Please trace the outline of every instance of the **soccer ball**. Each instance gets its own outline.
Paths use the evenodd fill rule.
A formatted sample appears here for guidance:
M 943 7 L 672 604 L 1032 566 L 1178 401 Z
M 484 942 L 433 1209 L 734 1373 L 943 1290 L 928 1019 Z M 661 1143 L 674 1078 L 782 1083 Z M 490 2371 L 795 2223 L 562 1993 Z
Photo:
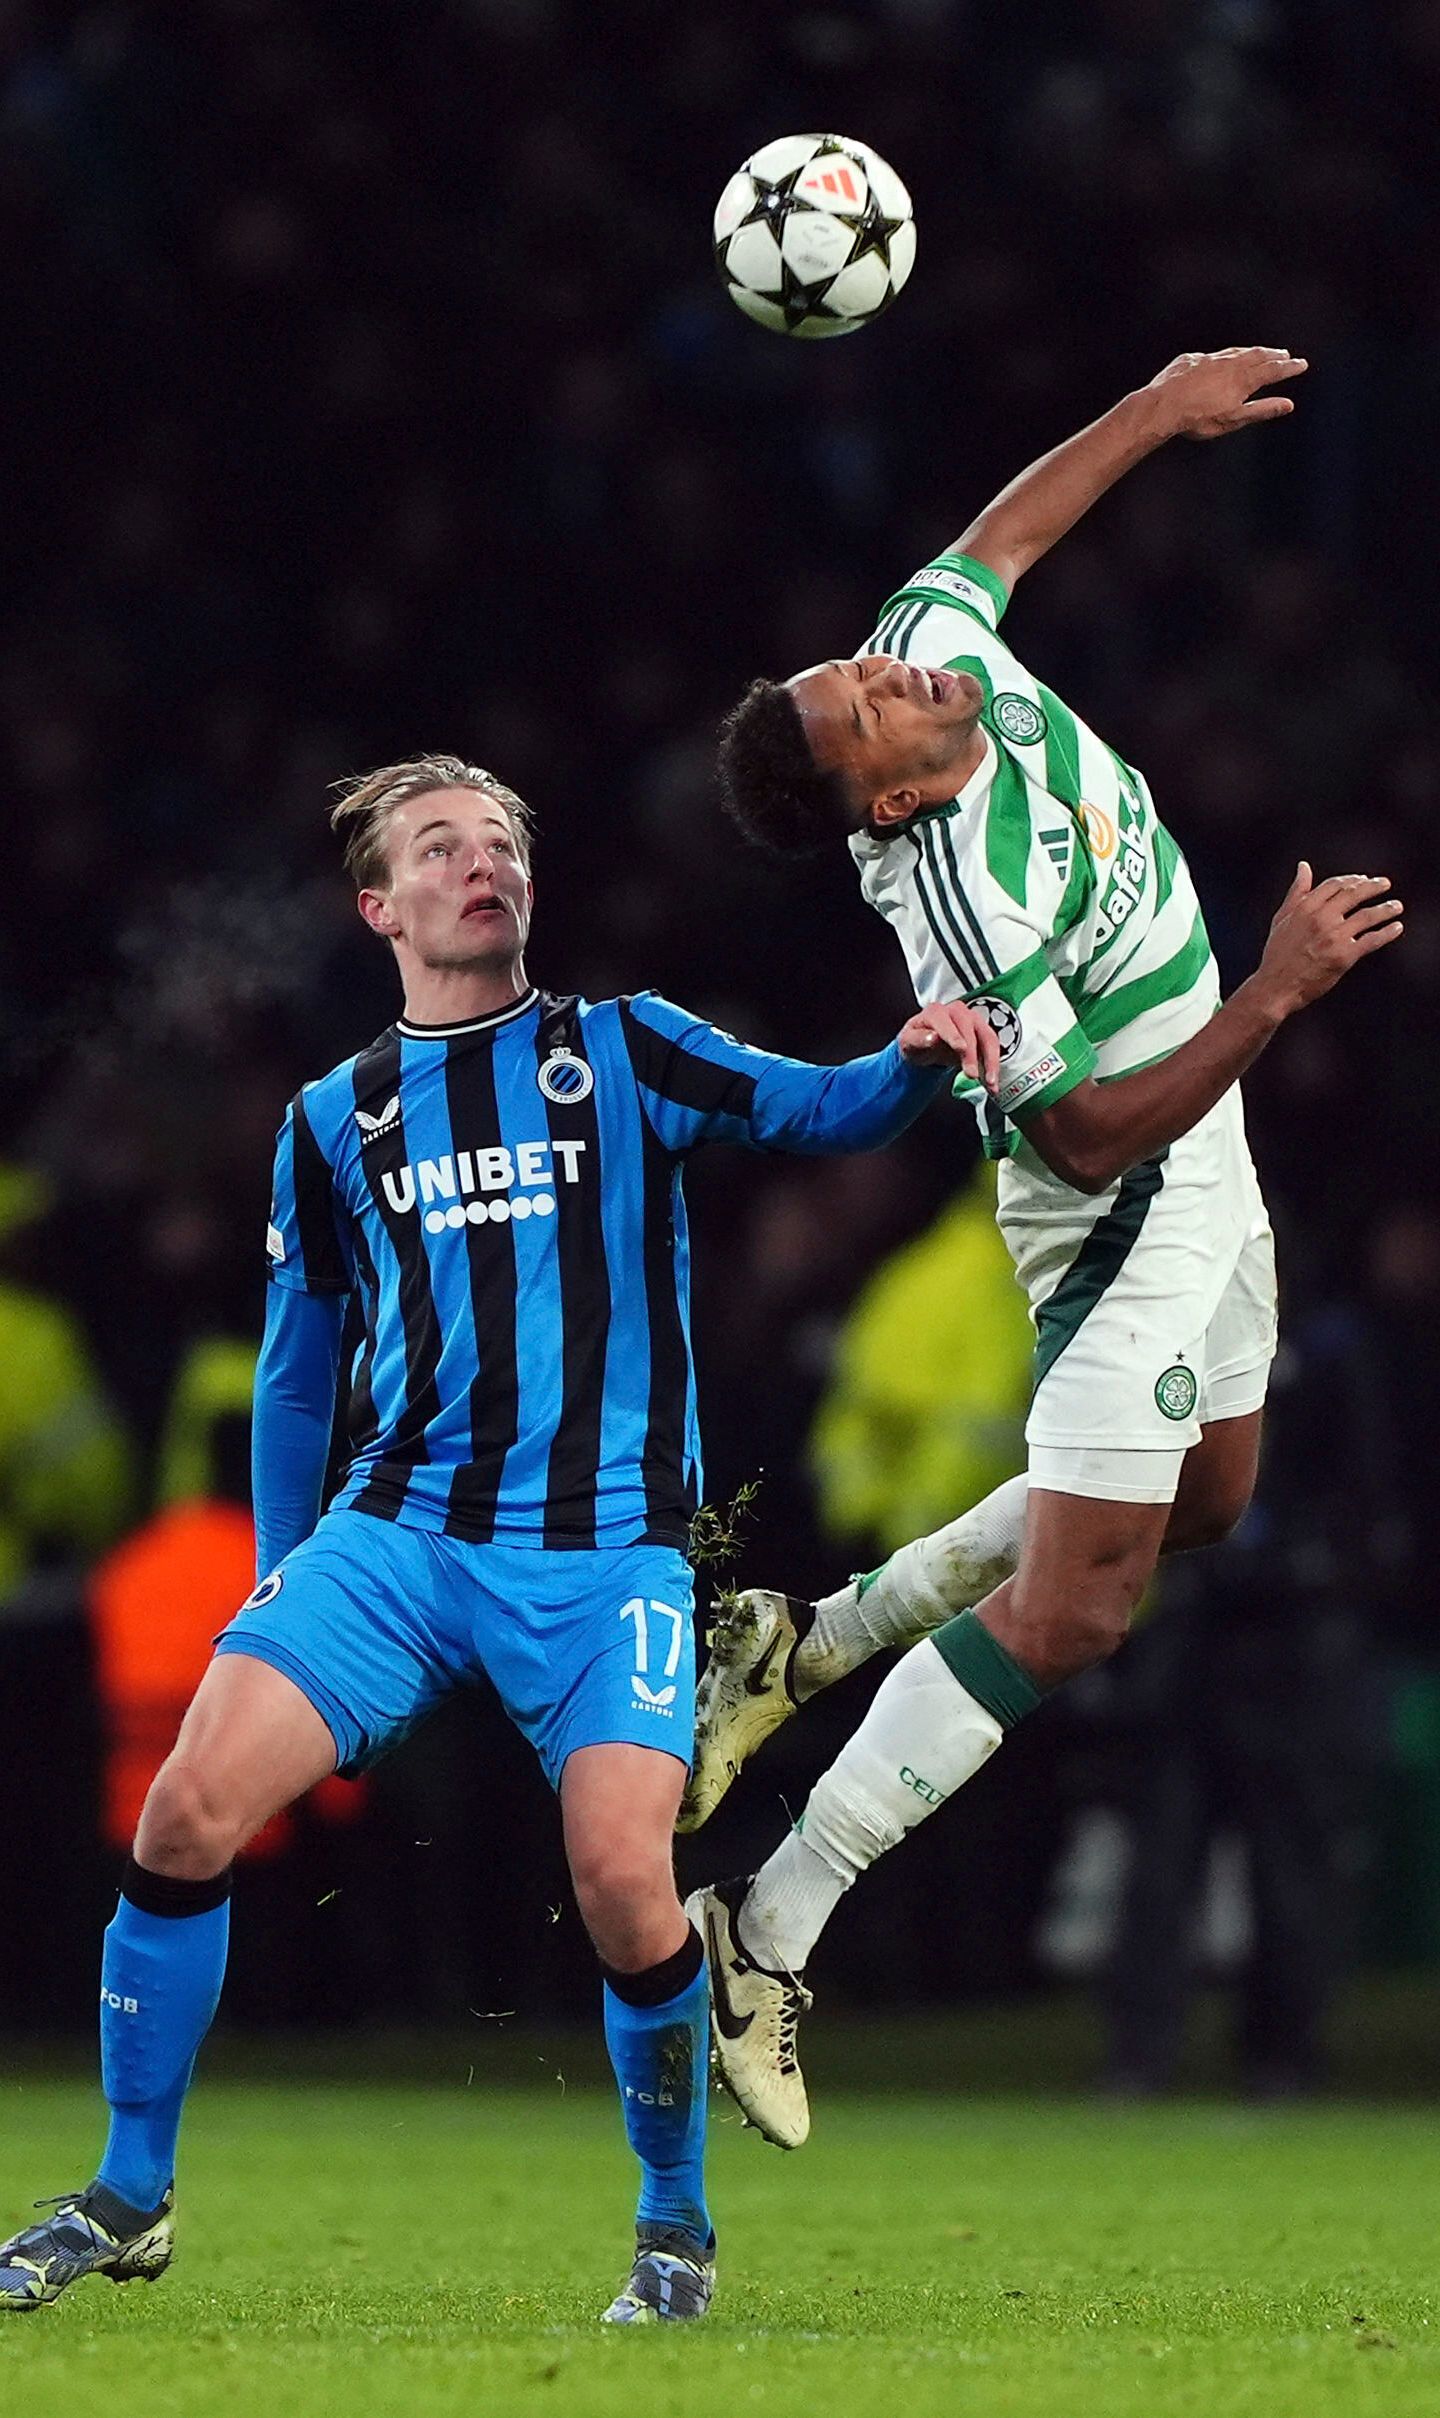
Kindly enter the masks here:
M 910 274 L 917 244 L 910 197 L 900 178 L 871 148 L 843 135 L 811 134 L 776 139 L 757 151 L 727 183 L 714 214 L 714 250 L 720 275 L 737 307 L 766 327 L 804 339 L 843 335 L 867 324 L 889 305 Z

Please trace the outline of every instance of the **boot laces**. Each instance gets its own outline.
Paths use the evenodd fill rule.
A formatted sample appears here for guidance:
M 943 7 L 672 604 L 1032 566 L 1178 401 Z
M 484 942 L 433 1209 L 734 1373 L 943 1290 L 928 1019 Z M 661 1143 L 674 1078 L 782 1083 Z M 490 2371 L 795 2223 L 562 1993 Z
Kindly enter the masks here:
M 777 2059 L 781 2072 L 790 2077 L 799 2071 L 796 2036 L 799 2019 L 813 2004 L 811 1993 L 792 1975 L 783 1983 L 784 1993 L 776 2021 Z

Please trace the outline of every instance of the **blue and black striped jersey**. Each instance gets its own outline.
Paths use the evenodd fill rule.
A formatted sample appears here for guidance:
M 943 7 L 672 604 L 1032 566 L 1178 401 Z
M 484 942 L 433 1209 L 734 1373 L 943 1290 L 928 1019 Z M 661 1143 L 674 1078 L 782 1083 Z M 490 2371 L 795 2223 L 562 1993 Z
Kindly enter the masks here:
M 337 1504 L 467 1540 L 575 1549 L 647 1541 L 684 1545 L 702 1481 L 688 1315 L 688 1248 L 680 1175 L 687 1152 L 707 1140 L 807 1152 L 874 1148 L 910 1124 L 945 1078 L 905 1067 L 897 1046 L 838 1067 L 819 1067 L 753 1050 L 650 993 L 596 1004 L 531 991 L 510 1008 L 459 1026 L 422 1029 L 402 1019 L 366 1050 L 300 1091 L 280 1131 L 268 1249 L 272 1283 L 310 1293 L 358 1293 L 363 1325 L 350 1373 L 349 1462 Z

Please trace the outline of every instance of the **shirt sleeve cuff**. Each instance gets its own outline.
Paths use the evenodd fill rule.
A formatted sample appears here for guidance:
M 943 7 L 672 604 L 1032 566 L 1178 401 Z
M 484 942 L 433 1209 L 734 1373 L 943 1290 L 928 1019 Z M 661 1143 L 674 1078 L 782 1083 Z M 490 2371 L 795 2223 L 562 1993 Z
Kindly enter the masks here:
M 333 1298 L 347 1295 L 353 1288 L 348 1281 L 310 1282 L 300 1268 L 282 1267 L 270 1260 L 267 1264 L 268 1283 L 285 1292 L 316 1298 Z
M 994 605 L 996 623 L 1003 615 L 1009 603 L 1009 592 L 1004 583 L 990 566 L 973 557 L 955 551 L 941 558 L 946 564 L 952 564 L 974 583 L 985 591 Z
M 1093 1074 L 1097 1053 L 1083 1032 L 1077 1026 L 1041 1055 L 1025 1072 L 1002 1081 L 998 1103 L 1007 1117 L 1015 1117 L 1020 1111 L 1037 1112 L 1057 1102 Z

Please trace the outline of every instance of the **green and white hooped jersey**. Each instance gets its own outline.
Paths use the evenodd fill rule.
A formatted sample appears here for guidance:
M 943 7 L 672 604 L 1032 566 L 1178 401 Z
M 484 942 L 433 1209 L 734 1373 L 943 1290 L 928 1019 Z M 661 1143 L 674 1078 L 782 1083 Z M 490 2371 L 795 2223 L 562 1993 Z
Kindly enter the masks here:
M 955 1088 L 975 1098 L 990 1155 L 1009 1155 L 1020 1138 L 1008 1121 L 1018 1110 L 1049 1106 L 1091 1074 L 1104 1080 L 1167 1056 L 1207 1022 L 1219 1002 L 1217 970 L 1190 873 L 1139 775 L 1018 662 L 998 632 L 1007 592 L 988 566 L 949 552 L 920 571 L 891 599 L 864 650 L 973 674 L 984 690 L 985 758 L 962 792 L 881 842 L 858 833 L 850 841 L 868 901 L 896 928 L 921 1003 L 962 996 L 985 1007 L 1002 1043 L 998 1106 L 963 1081 Z

